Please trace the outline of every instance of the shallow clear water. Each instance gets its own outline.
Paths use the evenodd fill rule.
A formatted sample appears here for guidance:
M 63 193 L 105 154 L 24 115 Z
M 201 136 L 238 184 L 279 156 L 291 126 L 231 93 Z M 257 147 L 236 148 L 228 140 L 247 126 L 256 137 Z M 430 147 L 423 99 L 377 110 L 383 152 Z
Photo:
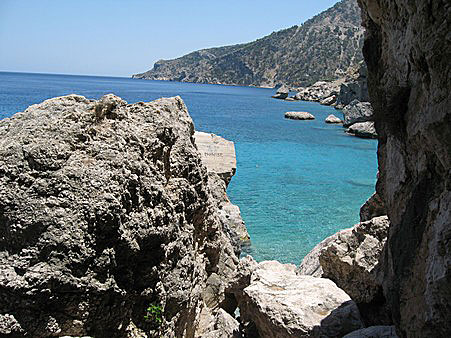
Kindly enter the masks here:
M 360 205 L 374 192 L 377 168 L 376 151 L 377 141 L 346 136 L 341 126 L 324 124 L 324 118 L 331 113 L 341 117 L 340 112 L 332 108 L 309 102 L 288 102 L 272 99 L 273 90 L 256 88 L 138 80 L 118 78 L 38 74 L 0 73 L 0 120 L 50 97 L 75 93 L 91 98 L 98 98 L 107 93 L 114 93 L 129 102 L 146 101 L 158 98 L 179 95 L 183 98 L 195 123 L 196 129 L 215 133 L 235 142 L 238 163 L 237 174 L 232 180 L 228 190 L 232 202 L 239 205 L 253 242 L 248 251 L 258 260 L 277 259 L 284 262 L 298 263 L 309 250 L 321 240 L 341 229 L 349 227 L 358 222 Z M 309 111 L 317 117 L 315 121 L 294 121 L 284 119 L 283 114 L 287 111 Z

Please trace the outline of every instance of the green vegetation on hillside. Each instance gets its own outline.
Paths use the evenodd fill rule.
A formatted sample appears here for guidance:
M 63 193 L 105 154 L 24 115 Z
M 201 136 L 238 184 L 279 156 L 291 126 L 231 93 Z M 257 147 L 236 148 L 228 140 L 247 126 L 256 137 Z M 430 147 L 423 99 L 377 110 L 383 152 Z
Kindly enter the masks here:
M 343 0 L 334 6 L 300 25 L 276 32 L 250 43 L 199 50 L 173 60 L 161 60 L 156 62 L 153 69 L 132 77 L 148 79 L 206 83 L 216 83 L 238 85 L 250 85 L 271 87 L 283 83 L 292 86 L 304 86 L 312 84 L 319 80 L 333 80 L 342 76 L 348 67 L 362 60 L 361 52 L 363 37 L 363 29 L 360 25 L 360 11 L 356 0 Z

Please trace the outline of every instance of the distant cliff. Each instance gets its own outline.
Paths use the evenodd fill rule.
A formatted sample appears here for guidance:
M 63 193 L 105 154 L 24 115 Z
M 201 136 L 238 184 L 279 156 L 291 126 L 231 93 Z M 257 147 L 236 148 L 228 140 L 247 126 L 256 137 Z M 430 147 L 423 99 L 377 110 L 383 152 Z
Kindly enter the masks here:
M 360 11 L 356 0 L 342 0 L 334 6 L 300 25 L 276 32 L 255 41 L 243 44 L 199 50 L 173 60 L 161 60 L 155 63 L 153 69 L 141 74 L 133 75 L 133 78 L 189 82 L 272 87 L 278 84 L 283 83 L 293 86 L 304 86 L 312 84 L 319 80 L 333 80 L 342 76 L 349 66 L 362 60 L 363 29 L 360 25 L 361 20 Z

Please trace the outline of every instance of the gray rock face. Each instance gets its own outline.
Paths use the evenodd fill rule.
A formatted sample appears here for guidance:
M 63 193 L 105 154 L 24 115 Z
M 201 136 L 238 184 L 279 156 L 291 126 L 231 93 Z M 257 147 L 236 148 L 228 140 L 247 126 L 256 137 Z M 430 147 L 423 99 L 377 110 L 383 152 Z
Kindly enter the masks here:
M 369 98 L 367 80 L 367 69 L 366 65 L 363 61 L 357 69 L 354 74 L 351 74 L 347 80 L 341 85 L 339 93 L 336 100 L 338 104 L 345 106 L 349 104 L 354 100 L 362 102 L 368 102 Z
M 334 115 L 332 114 L 328 116 L 325 120 L 326 123 L 333 124 L 339 124 L 343 123 L 343 121 Z
M 355 123 L 350 126 L 346 130 L 347 133 L 361 138 L 377 138 L 376 128 L 375 130 L 374 122 L 358 122 L 360 123 Z
M 275 261 L 261 262 L 252 273 L 249 286 L 244 289 L 242 298 L 239 299 L 240 313 L 244 322 L 253 322 L 260 336 L 270 338 L 301 337 L 305 336 L 312 337 L 341 337 L 345 334 L 362 327 L 359 311 L 357 307 L 347 294 L 340 289 L 331 281 L 327 279 L 296 275 L 294 265 L 287 264 L 285 265 Z
M 304 112 L 287 112 L 283 115 L 288 119 L 299 120 L 311 120 L 315 119 L 314 115 L 310 114 L 312 113 Z
M 358 303 L 370 303 L 374 298 L 381 286 L 376 279 L 376 275 L 372 273 L 377 264 L 387 237 L 389 222 L 387 216 L 381 216 L 366 222 L 359 223 L 352 228 L 344 230 L 336 234 L 333 240 L 329 240 L 327 244 L 321 251 L 319 257 L 319 261 L 323 271 L 322 277 L 331 279 L 341 288 L 350 295 L 351 298 Z
M 286 86 L 284 85 L 279 88 L 274 96 L 272 96 L 273 98 L 280 99 L 284 99 L 288 98 L 289 92 L 289 88 Z
M 366 328 L 355 331 L 344 336 L 343 338 L 398 338 L 397 334 L 396 336 L 396 331 L 394 326 L 373 326 Z
M 359 0 L 363 14 L 363 23 L 367 30 L 364 53 L 368 69 L 369 90 L 379 141 L 378 149 L 379 177 L 376 189 L 384 201 L 391 224 L 389 235 L 381 263 L 381 271 L 385 296 L 391 308 L 398 333 L 401 337 L 451 337 L 451 248 L 450 244 L 451 232 L 450 212 L 451 200 L 451 140 L 450 57 L 449 34 L 451 26 L 449 1 L 439 0 L 434 1 L 412 0 L 382 1 Z
M 344 80 L 340 79 L 332 82 L 319 81 L 308 87 L 299 88 L 297 89 L 298 93 L 294 97 L 296 100 L 311 101 L 317 102 L 324 101 L 323 105 L 324 104 L 330 105 L 335 102 L 335 98 L 339 91 L 340 86 L 343 81 Z
M 375 192 L 362 206 L 360 209 L 360 222 L 363 222 L 368 221 L 375 217 L 382 216 L 387 214 L 386 210 L 385 205 L 380 196 Z
M 129 104 L 114 95 L 107 95 L 99 101 L 89 100 L 81 96 L 71 95 L 48 100 L 0 122 L 0 271 L 0 328 L 2 335 L 14 330 L 33 337 L 90 335 L 102 337 L 129 336 L 131 331 L 166 336 L 193 336 L 201 312 L 210 311 L 204 300 L 204 294 L 211 276 L 225 276 L 234 271 L 237 260 L 229 240 L 224 233 L 217 208 L 209 192 L 207 171 L 194 144 L 194 126 L 185 106 L 179 97 L 144 103 Z M 164 322 L 144 321 L 145 310 L 151 304 L 161 306 Z M 222 302 L 221 293 L 215 304 Z
M 242 336 L 240 332 L 240 326 L 238 321 L 225 311 L 223 309 L 219 309 L 211 322 L 211 323 L 199 337 L 204 338 L 241 338 Z
M 348 105 L 343 109 L 344 121 L 344 127 L 348 127 L 355 123 L 373 121 L 373 110 L 369 102 L 361 102 L 354 100 Z
M 219 136 L 212 134 L 196 131 L 194 135 L 196 145 L 201 155 L 202 160 L 207 168 L 210 189 L 218 207 L 219 215 L 225 228 L 225 232 L 231 239 L 238 256 L 241 248 L 242 243 L 248 244 L 250 240 L 245 224 L 241 216 L 239 207 L 231 203 L 226 193 L 226 189 L 232 177 L 236 171 L 236 160 L 234 143 L 226 140 Z

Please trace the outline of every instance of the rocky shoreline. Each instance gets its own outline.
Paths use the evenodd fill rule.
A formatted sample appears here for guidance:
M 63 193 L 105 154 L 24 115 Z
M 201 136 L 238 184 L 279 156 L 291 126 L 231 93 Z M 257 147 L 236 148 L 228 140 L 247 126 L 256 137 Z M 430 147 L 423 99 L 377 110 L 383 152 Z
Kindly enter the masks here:
M 294 88 L 289 89 L 286 85 L 279 88 L 273 98 L 281 99 L 286 101 L 293 102 L 301 100 L 306 101 L 317 102 L 323 105 L 332 106 L 342 111 L 344 118 L 343 125 L 347 134 L 358 137 L 365 138 L 377 138 L 377 133 L 374 127 L 373 109 L 369 101 L 367 78 L 367 67 L 363 62 L 348 69 L 345 76 L 337 80 L 331 82 L 323 81 L 319 81 L 308 87 Z M 341 123 L 338 117 L 326 119 L 325 123 Z M 289 96 L 290 91 L 297 92 L 294 96 Z

